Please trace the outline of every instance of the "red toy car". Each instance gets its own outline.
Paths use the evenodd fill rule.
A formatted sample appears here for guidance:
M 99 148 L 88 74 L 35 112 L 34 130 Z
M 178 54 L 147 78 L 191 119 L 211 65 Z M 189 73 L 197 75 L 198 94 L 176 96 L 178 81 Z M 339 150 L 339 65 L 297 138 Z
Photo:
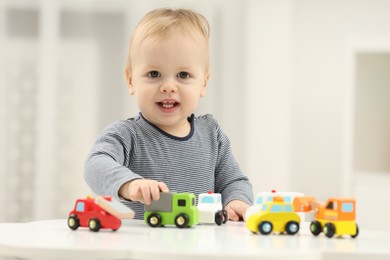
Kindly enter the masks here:
M 70 229 L 75 230 L 80 226 L 85 227 L 89 227 L 90 230 L 96 232 L 102 228 L 107 229 L 111 229 L 115 232 L 121 225 L 121 218 L 134 218 L 134 211 L 119 202 L 114 200 L 108 196 L 102 196 L 95 198 L 95 199 L 89 196 L 85 199 L 78 199 L 75 204 L 74 209 L 69 213 L 68 222 L 67 222 Z

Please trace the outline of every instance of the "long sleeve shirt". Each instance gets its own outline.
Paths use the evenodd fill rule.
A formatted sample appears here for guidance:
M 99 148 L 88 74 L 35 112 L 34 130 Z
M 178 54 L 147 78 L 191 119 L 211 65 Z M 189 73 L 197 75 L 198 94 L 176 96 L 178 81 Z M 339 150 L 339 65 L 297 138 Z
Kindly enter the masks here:
M 105 128 L 93 147 L 85 163 L 85 179 L 92 191 L 99 195 L 108 195 L 121 201 L 134 210 L 136 219 L 143 219 L 144 211 L 144 205 L 138 202 L 123 200 L 118 193 L 121 186 L 131 180 L 143 178 L 164 182 L 172 192 L 193 192 L 197 198 L 200 193 L 212 192 L 221 193 L 224 206 L 232 200 L 237 199 L 245 202 L 251 205 L 253 201 L 253 195 L 252 186 L 247 178 L 242 172 L 232 154 L 229 140 L 216 121 L 211 115 L 197 116 L 193 115 L 188 119 L 191 125 L 191 132 L 185 137 L 177 137 L 165 132 L 146 120 L 140 113 L 139 115 L 133 118 L 117 121 Z

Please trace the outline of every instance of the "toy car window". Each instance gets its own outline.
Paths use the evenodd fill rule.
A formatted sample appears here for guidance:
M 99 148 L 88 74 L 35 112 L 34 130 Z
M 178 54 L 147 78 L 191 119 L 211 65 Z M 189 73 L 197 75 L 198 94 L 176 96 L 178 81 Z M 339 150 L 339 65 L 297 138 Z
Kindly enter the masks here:
M 291 196 L 284 196 L 284 201 L 287 202 L 291 202 L 292 200 L 291 201 Z
M 186 201 L 183 199 L 179 199 L 178 202 L 178 206 L 185 207 L 186 205 Z
M 282 212 L 282 205 L 272 205 L 270 209 L 270 212 Z
M 263 203 L 263 197 L 258 197 L 256 201 L 256 205 L 257 203 L 258 205 Z
M 219 195 L 217 198 L 217 203 L 221 203 L 221 197 Z
M 267 204 L 263 204 L 261 211 L 262 209 L 262 211 L 266 211 L 268 206 Z
M 285 212 L 293 212 L 292 206 L 290 205 L 285 205 Z
M 267 199 L 268 202 L 272 202 L 273 201 L 273 197 L 271 196 L 270 195 Z
M 342 206 L 342 212 L 353 212 L 353 204 L 351 203 L 343 203 Z
M 333 202 L 329 202 L 327 206 L 325 207 L 328 209 L 333 209 Z
M 76 211 L 80 212 L 84 212 L 85 208 L 85 203 L 83 202 L 78 202 L 76 206 Z
M 210 196 L 205 196 L 207 197 L 203 197 L 201 202 L 204 203 L 213 204 L 213 202 L 214 202 L 212 197 Z
M 192 198 L 192 206 L 196 205 L 195 204 L 195 198 Z

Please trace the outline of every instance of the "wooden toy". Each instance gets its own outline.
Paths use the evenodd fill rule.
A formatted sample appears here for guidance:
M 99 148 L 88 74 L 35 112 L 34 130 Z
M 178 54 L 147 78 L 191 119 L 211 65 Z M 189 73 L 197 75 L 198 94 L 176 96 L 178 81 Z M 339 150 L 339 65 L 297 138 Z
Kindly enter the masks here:
M 299 230 L 300 224 L 300 217 L 294 212 L 292 203 L 288 202 L 285 202 L 283 198 L 277 196 L 273 197 L 273 201 L 269 202 L 264 202 L 259 212 L 252 214 L 247 220 L 246 225 L 248 229 L 254 233 L 258 233 L 259 232 L 264 235 L 268 235 L 272 232 L 285 233 L 292 235 L 296 234 Z
M 314 217 L 315 213 L 314 212 L 313 205 L 317 204 L 317 199 L 313 196 L 296 196 L 293 200 L 293 204 L 294 210 L 300 217 L 302 222 L 309 222 L 309 223 L 315 219 Z
M 198 201 L 198 205 L 197 205 L 199 212 L 199 224 L 214 224 L 221 225 L 226 223 L 228 219 L 227 212 L 223 208 L 221 198 L 221 194 L 217 193 L 207 192 L 209 193 L 203 193 L 199 194 Z
M 108 196 L 100 196 L 95 199 L 90 196 L 84 199 L 78 199 L 75 204 L 74 208 L 69 214 L 68 220 L 67 222 L 70 229 L 75 230 L 79 227 L 89 227 L 90 230 L 96 232 L 100 230 L 101 228 L 106 229 L 111 229 L 115 232 L 121 225 L 121 219 L 127 218 L 130 219 L 134 217 L 134 211 L 126 206 Z
M 359 232 L 358 226 L 355 221 L 356 213 L 356 204 L 354 199 L 338 198 L 329 198 L 326 203 L 322 205 L 318 203 L 314 208 L 316 212 L 315 216 L 315 220 L 311 222 L 310 226 L 310 230 L 313 235 L 317 236 L 323 231 L 326 236 L 330 238 L 336 235 L 338 236 L 349 235 L 353 238 L 357 237 Z
M 192 193 L 188 193 L 160 192 L 160 199 L 152 202 L 151 205 L 145 205 L 144 221 L 152 227 L 155 227 L 167 225 L 175 225 L 180 228 L 190 227 L 199 223 L 199 212 L 196 206 L 195 201 L 195 195 Z
M 272 202 L 274 197 L 278 196 L 284 198 L 282 199 L 286 202 L 292 203 L 295 197 L 300 196 L 304 196 L 304 194 L 299 192 L 278 192 L 275 190 L 270 191 L 272 192 L 259 192 L 256 196 L 255 200 L 254 205 L 248 208 L 245 214 L 245 220 L 249 219 L 250 216 L 255 213 L 259 212 L 264 202 Z

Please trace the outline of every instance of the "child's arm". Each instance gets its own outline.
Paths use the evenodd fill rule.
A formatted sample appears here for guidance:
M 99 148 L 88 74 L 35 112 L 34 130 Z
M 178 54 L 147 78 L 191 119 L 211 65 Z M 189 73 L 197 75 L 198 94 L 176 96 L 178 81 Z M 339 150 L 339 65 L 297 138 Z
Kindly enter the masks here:
M 221 193 L 223 202 L 228 212 L 229 219 L 232 220 L 238 221 L 243 219 L 247 208 L 253 203 L 253 195 L 252 186 L 247 176 L 243 174 L 231 151 L 230 142 L 229 138 L 224 133 L 221 128 L 217 124 L 218 146 L 218 155 L 215 176 L 215 192 Z
M 125 183 L 122 185 L 119 191 L 119 195 L 125 199 L 133 201 L 138 201 L 147 205 L 150 205 L 153 200 L 158 200 L 160 196 L 160 192 L 170 192 L 166 184 L 162 182 L 155 181 L 155 180 L 140 179 L 136 179 Z
M 226 205 L 225 209 L 227 212 L 229 220 L 236 221 L 244 220 L 245 214 L 250 205 L 242 201 L 238 200 L 232 200 Z

